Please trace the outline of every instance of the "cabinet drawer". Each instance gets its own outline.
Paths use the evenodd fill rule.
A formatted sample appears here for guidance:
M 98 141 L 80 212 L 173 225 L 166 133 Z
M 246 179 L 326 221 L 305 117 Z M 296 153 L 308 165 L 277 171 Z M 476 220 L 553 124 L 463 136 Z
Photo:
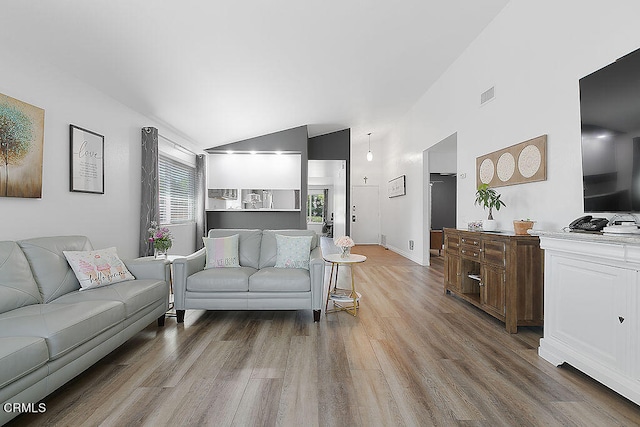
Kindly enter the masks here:
M 499 241 L 483 241 L 483 257 L 485 262 L 499 266 L 504 267 L 506 263 L 506 246 L 505 242 Z
M 445 237 L 445 250 L 449 251 L 450 252 L 457 252 L 459 248 L 460 244 L 460 236 L 456 235 L 446 234 Z
M 463 245 L 475 247 L 480 247 L 480 240 L 475 238 L 466 237 L 462 237 L 461 240 L 460 244 Z
M 461 256 L 468 258 L 475 259 L 480 259 L 480 248 L 471 246 L 464 245 L 462 246 L 461 247 L 460 252 Z

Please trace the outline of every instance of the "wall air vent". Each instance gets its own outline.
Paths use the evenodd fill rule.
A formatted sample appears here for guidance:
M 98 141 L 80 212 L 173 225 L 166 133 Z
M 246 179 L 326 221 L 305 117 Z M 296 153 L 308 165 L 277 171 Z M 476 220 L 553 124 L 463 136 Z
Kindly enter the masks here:
M 492 100 L 495 98 L 495 87 L 493 86 L 481 94 L 480 103 L 480 105 L 483 105 Z

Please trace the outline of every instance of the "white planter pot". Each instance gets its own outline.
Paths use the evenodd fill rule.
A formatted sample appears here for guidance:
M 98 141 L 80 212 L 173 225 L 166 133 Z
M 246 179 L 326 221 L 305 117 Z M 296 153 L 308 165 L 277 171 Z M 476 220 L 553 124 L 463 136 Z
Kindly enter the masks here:
M 482 225 L 482 229 L 485 231 L 493 231 L 497 230 L 497 221 L 495 220 L 490 220 L 486 219 L 488 220 L 483 220 Z

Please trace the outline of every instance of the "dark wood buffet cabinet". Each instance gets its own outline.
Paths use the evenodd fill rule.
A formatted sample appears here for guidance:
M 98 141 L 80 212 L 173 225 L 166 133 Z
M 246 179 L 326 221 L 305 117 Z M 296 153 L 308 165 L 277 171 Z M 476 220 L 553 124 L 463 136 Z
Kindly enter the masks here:
M 517 333 L 517 326 L 543 326 L 543 302 L 544 256 L 537 236 L 523 236 L 505 232 L 495 233 L 444 228 L 444 292 L 456 295 L 504 322 L 509 333 Z

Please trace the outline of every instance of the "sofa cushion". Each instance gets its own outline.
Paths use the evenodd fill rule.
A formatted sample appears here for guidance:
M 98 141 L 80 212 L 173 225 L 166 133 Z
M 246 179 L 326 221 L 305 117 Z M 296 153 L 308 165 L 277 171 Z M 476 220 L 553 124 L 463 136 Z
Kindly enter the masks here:
M 39 337 L 2 337 L 0 340 L 0 389 L 46 364 L 49 358 L 47 346 L 45 340 Z
M 88 239 L 83 236 L 60 236 L 56 237 L 47 237 L 22 240 L 17 242 L 21 248 L 30 264 L 33 275 L 37 283 L 44 302 L 49 302 L 65 294 L 79 289 L 80 285 L 73 271 L 64 256 L 63 251 L 84 251 L 93 249 Z
M 262 231 L 257 229 L 210 229 L 207 236 L 212 238 L 227 237 L 237 234 L 239 235 L 239 241 L 238 245 L 240 265 L 257 269 L 259 264 L 262 235 Z
M 310 250 L 313 250 L 318 244 L 318 238 L 316 234 L 313 230 L 264 230 L 262 234 L 262 241 L 260 249 L 260 259 L 258 268 L 271 267 L 275 266 L 277 257 L 277 247 L 276 234 L 287 236 L 312 236 L 312 240 Z
M 6 312 L 21 307 L 33 304 L 42 303 L 42 298 L 36 282 L 33 276 L 28 262 L 24 254 L 16 242 L 4 241 L 0 243 L 0 313 Z
M 53 301 L 52 304 L 57 304 L 61 303 L 65 304 L 86 301 L 104 300 L 119 301 L 123 303 L 125 307 L 126 318 L 130 318 L 138 312 L 162 299 L 167 299 L 169 291 L 167 283 L 164 281 L 152 279 L 137 279 L 137 280 L 122 282 L 103 287 L 81 290 L 69 293 Z
M 50 360 L 54 360 L 59 357 L 122 322 L 125 315 L 124 303 L 116 301 L 85 301 L 76 303 L 62 304 L 55 303 L 31 305 L 0 314 L 0 337 L 23 336 L 44 338 L 48 348 Z M 115 330 L 113 335 L 119 331 Z
M 80 284 L 82 290 L 116 283 L 129 280 L 134 280 L 135 278 L 119 258 L 115 246 L 110 248 L 88 251 L 63 251 L 64 255 L 75 274 Z
M 249 290 L 249 277 L 256 272 L 256 269 L 249 267 L 242 267 L 238 268 L 215 268 L 200 271 L 188 277 L 186 287 L 187 291 L 198 292 L 238 291 L 245 292 Z
M 310 248 L 312 236 L 288 236 L 276 234 L 277 252 L 275 267 L 280 268 L 298 268 L 309 269 Z
M 231 236 L 215 238 L 203 237 L 203 240 L 206 251 L 205 269 L 214 268 L 233 268 L 240 267 L 239 260 L 239 252 L 238 248 L 239 244 L 239 234 L 235 234 Z
M 273 267 L 267 267 L 260 270 L 249 278 L 249 291 L 272 292 L 299 292 L 306 292 L 310 291 L 310 275 L 308 270 L 304 269 L 285 269 Z

